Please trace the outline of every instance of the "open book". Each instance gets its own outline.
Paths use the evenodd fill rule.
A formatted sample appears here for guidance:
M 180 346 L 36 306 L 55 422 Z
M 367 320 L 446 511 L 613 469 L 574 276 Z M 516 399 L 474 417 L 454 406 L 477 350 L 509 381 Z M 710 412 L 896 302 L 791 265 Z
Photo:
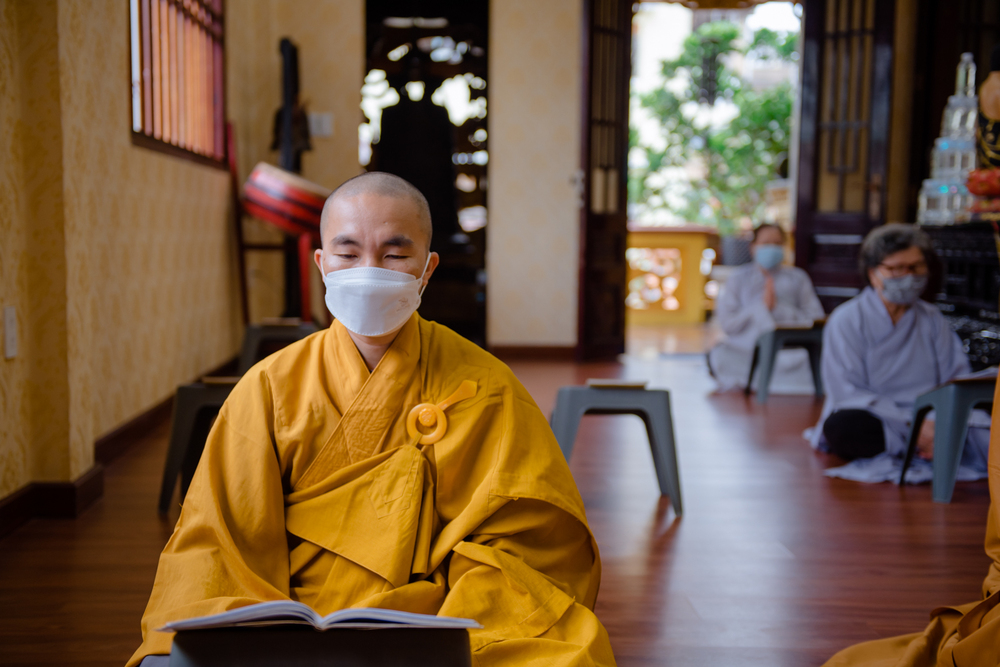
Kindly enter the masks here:
M 334 628 L 360 628 L 373 629 L 398 627 L 452 629 L 473 629 L 483 627 L 471 619 L 420 614 L 379 608 L 352 608 L 339 610 L 324 617 L 303 603 L 289 600 L 263 602 L 212 615 L 170 622 L 158 630 L 165 632 L 200 629 L 288 624 L 308 624 L 319 630 L 326 630 Z

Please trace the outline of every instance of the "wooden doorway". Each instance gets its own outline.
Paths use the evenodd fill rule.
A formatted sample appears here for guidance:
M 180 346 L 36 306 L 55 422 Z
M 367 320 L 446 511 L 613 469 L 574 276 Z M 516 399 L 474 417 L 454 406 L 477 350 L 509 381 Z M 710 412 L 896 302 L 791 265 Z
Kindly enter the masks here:
M 800 142 L 796 226 L 796 264 L 808 271 L 827 311 L 858 293 L 863 285 L 856 261 L 861 241 L 870 229 L 884 222 L 886 197 L 895 0 L 805 0 L 803 39 Z
M 367 122 L 362 125 L 362 137 L 371 142 L 365 155 L 359 155 L 365 169 L 394 173 L 416 186 L 428 199 L 433 225 L 432 249 L 441 256 L 432 287 L 423 293 L 420 314 L 449 328 L 482 347 L 486 345 L 486 222 L 488 171 L 487 105 L 488 87 L 489 0 L 366 0 L 366 79 L 361 93 Z M 447 89 L 465 88 L 467 103 L 457 103 L 448 97 Z
M 627 189 L 628 107 L 631 68 L 632 0 L 584 0 L 585 25 L 583 51 L 583 106 L 581 228 L 577 358 L 582 359 L 608 358 L 624 352 L 625 332 Z

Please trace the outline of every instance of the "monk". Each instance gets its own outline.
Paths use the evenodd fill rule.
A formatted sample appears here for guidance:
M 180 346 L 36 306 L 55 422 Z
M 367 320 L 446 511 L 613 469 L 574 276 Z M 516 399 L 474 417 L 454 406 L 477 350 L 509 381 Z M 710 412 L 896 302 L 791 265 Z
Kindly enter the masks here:
M 506 365 L 443 326 L 422 319 L 414 310 L 440 259 L 430 251 L 431 221 L 426 199 L 405 180 L 384 173 L 368 173 L 346 182 L 328 198 L 322 216 L 322 247 L 314 258 L 325 279 L 327 304 L 336 319 L 332 326 L 261 361 L 238 382 L 214 424 L 175 529 L 160 558 L 152 593 L 142 620 L 143 642 L 127 665 L 150 664 L 171 651 L 172 634 L 156 631 L 169 621 L 201 616 L 269 600 L 297 599 L 324 615 L 346 607 L 374 607 L 474 619 L 485 627 L 469 633 L 477 665 L 615 665 L 607 634 L 593 612 L 600 579 L 600 559 L 578 491 L 544 416 Z
M 996 667 L 1000 662 L 1000 552 L 1000 517 L 997 510 L 1000 497 L 1000 398 L 1000 383 L 994 401 L 988 464 L 989 487 L 992 503 L 989 511 L 985 542 L 985 551 L 992 561 L 982 587 L 982 600 L 958 606 L 943 606 L 931 611 L 931 622 L 923 632 L 867 642 L 850 647 L 838 653 L 826 663 L 823 667 Z

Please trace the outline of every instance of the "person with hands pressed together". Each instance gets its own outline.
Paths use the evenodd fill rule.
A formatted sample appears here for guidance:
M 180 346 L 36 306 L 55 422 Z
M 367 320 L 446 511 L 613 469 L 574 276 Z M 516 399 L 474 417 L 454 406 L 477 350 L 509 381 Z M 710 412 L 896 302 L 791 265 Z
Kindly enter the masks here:
M 763 224 L 755 229 L 751 249 L 753 261 L 735 269 L 725 282 L 717 300 L 713 320 L 722 337 L 708 354 L 709 369 L 722 390 L 745 386 L 748 378 L 754 346 L 761 335 L 783 325 L 808 326 L 825 314 L 807 274 L 800 268 L 783 265 L 785 232 L 777 225 Z M 785 385 L 813 387 L 808 355 L 803 349 L 789 349 L 780 351 L 777 359 L 773 385 L 779 388 Z
M 328 198 L 322 217 L 322 248 L 314 256 L 326 287 L 326 304 L 336 319 L 331 326 L 257 363 L 237 384 L 214 424 L 173 534 L 163 552 L 142 624 L 143 642 L 127 665 L 165 664 L 173 636 L 156 630 L 167 622 L 207 615 L 267 600 L 297 599 L 323 615 L 346 607 L 375 607 L 474 619 L 484 627 L 469 634 L 476 665 L 615 665 L 607 634 L 593 612 L 600 581 L 600 559 L 577 488 L 545 417 L 508 368 L 482 349 L 414 312 L 439 260 L 431 250 L 430 212 L 422 194 L 398 176 L 372 172 L 347 181 Z

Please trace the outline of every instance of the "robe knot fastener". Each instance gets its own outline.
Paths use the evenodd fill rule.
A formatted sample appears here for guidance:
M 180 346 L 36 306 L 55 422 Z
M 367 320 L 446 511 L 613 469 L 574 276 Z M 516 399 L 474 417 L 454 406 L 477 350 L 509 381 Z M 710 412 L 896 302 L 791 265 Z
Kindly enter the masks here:
M 407 430 L 411 438 L 416 439 L 419 444 L 433 444 L 439 441 L 446 433 L 448 427 L 447 418 L 444 411 L 459 401 L 474 397 L 477 391 L 477 382 L 465 379 L 454 393 L 437 405 L 430 403 L 421 403 L 412 408 L 407 417 Z M 431 433 L 423 434 L 417 426 L 418 421 L 423 427 L 435 429 Z

